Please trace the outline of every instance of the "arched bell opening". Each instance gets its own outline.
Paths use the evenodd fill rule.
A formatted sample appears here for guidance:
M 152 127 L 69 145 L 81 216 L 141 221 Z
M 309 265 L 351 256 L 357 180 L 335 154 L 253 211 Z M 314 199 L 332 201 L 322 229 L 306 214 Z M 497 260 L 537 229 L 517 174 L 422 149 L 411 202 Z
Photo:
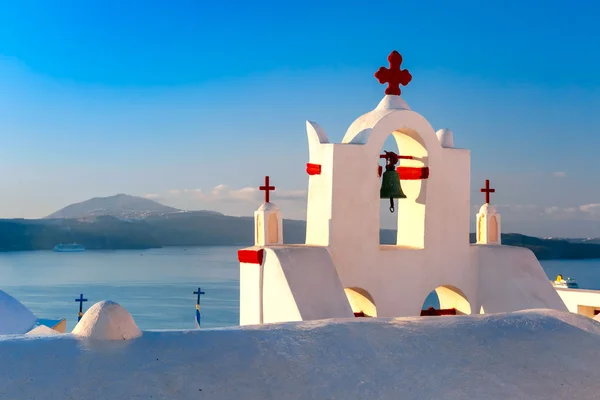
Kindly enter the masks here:
M 390 212 L 390 197 L 384 197 L 385 191 L 389 194 L 393 192 L 398 194 L 402 193 L 401 184 L 396 169 L 397 165 L 393 167 L 392 172 L 386 172 L 386 159 L 380 158 L 379 161 L 378 173 L 380 180 L 379 192 L 380 200 L 380 210 L 379 214 L 380 220 L 380 244 L 395 245 L 397 241 L 396 233 L 398 225 L 397 214 L 398 203 L 405 199 L 397 197 L 392 197 L 394 204 L 394 212 Z M 389 135 L 380 154 L 384 154 L 384 152 L 392 152 L 395 154 L 400 154 L 396 140 L 393 135 Z
M 454 286 L 450 285 L 439 286 L 428 295 L 423 304 L 420 315 L 425 316 L 463 315 L 467 315 L 471 314 L 471 306 L 465 294 L 461 290 Z
M 380 200 L 380 228 L 385 229 L 395 228 L 396 232 L 395 245 L 419 248 L 425 248 L 425 215 L 427 180 L 429 176 L 428 153 L 422 138 L 416 131 L 404 128 L 393 131 L 386 140 L 380 155 L 380 163 L 378 171 L 381 179 Z M 392 162 L 397 161 L 392 172 L 389 161 L 390 157 L 387 152 L 393 152 L 399 158 L 393 158 Z M 393 244 L 385 231 L 381 236 L 381 244 Z M 390 197 L 393 198 L 393 213 L 390 207 Z M 398 179 L 397 188 L 393 183 L 392 179 Z
M 361 288 L 355 287 L 344 288 L 344 290 L 355 317 L 377 317 L 377 313 L 375 303 L 372 296 L 365 290 Z

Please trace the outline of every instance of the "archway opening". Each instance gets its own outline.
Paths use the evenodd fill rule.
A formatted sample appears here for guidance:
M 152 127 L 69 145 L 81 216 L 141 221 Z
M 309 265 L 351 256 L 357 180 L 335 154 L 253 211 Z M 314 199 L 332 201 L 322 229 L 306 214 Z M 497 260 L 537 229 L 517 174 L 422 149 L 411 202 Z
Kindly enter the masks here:
M 399 173 L 401 190 L 407 197 L 400 199 L 394 199 L 394 212 L 390 213 L 390 199 L 380 199 L 380 228 L 384 230 L 380 235 L 380 243 L 419 248 L 425 248 L 425 212 L 427 179 L 429 175 L 428 164 L 428 154 L 422 139 L 417 132 L 409 129 L 400 129 L 391 133 L 384 143 L 381 153 L 392 151 L 401 157 L 395 169 Z M 380 171 L 385 171 L 385 159 L 379 159 Z
M 459 315 L 467 315 L 471 314 L 471 306 L 465 294 L 459 289 L 451 285 L 443 285 L 438 287 L 428 295 L 423 304 L 421 312 L 421 316 Z
M 394 213 L 390 212 L 390 199 L 380 199 L 380 244 L 393 245 L 397 244 L 397 229 L 398 225 L 397 215 L 398 203 L 403 201 L 406 199 L 394 199 L 395 210 Z M 380 154 L 384 154 L 384 151 L 393 152 L 397 154 L 400 154 L 396 141 L 393 135 L 389 135 Z M 385 172 L 386 160 L 384 159 L 378 159 L 379 164 L 378 175 L 381 171 L 381 175 Z M 380 176 L 380 185 L 377 189 L 381 189 L 382 176 Z
M 371 295 L 365 290 L 361 288 L 356 287 L 344 288 L 344 290 L 355 317 L 377 317 L 377 313 L 375 303 Z

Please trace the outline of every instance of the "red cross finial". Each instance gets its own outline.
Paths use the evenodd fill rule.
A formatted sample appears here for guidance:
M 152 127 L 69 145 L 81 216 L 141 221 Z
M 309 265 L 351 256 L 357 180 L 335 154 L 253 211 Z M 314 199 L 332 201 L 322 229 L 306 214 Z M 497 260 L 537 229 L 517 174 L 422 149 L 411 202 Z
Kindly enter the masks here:
M 490 188 L 490 185 L 489 180 L 486 180 L 485 183 L 485 188 L 481 188 L 480 191 L 486 195 L 486 203 L 490 203 L 490 193 L 494 193 L 495 191 L 495 189 Z
M 379 82 L 380 83 L 388 83 L 388 86 L 385 91 L 385 94 L 390 95 L 395 95 L 399 96 L 401 93 L 400 85 L 406 86 L 411 81 L 412 77 L 408 70 L 399 68 L 403 59 L 399 52 L 395 50 L 387 57 L 391 68 L 380 67 L 378 71 L 374 75 Z
M 273 190 L 274 192 L 275 188 L 275 187 L 269 185 L 269 176 L 265 176 L 265 185 L 259 187 L 259 190 L 264 191 L 265 191 L 265 202 L 268 203 L 269 203 L 270 199 L 270 191 Z

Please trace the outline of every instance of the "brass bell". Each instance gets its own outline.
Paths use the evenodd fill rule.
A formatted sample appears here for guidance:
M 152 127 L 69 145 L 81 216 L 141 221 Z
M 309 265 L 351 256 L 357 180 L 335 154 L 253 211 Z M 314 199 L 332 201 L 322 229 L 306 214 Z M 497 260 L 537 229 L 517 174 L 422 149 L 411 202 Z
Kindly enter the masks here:
M 394 198 L 405 198 L 407 197 L 403 192 L 401 187 L 399 175 L 395 168 L 395 165 L 398 161 L 398 156 L 390 152 L 386 152 L 386 169 L 382 176 L 382 182 L 380 190 L 380 199 L 390 199 L 390 205 L 389 210 L 393 213 L 395 208 L 394 205 Z

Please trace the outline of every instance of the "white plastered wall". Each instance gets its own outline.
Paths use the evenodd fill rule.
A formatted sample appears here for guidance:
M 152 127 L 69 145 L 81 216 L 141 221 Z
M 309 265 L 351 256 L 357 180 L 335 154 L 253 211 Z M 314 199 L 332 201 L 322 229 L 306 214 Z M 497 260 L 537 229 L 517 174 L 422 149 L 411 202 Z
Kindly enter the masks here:
M 295 246 L 278 246 L 265 248 L 263 265 L 241 264 L 242 273 L 240 287 L 240 325 L 335 318 L 351 318 L 353 314 L 327 248 L 313 246 L 297 245 Z
M 399 96 L 386 96 L 377 108 L 356 120 L 347 131 L 342 143 L 332 145 L 321 127 L 311 121 L 307 123 L 310 163 L 320 165 L 322 173 L 309 176 L 306 245 L 266 247 L 264 267 L 242 264 L 241 298 L 249 304 L 241 306 L 241 313 L 251 313 L 240 321 L 275 322 L 353 316 L 344 288 L 367 293 L 377 309 L 373 313 L 380 317 L 417 316 L 430 292 L 437 289 L 444 307 L 455 307 L 466 312 L 503 312 L 534 308 L 567 309 L 551 286 L 535 256 L 527 249 L 498 246 L 474 246 L 469 244 L 470 194 L 470 155 L 468 150 L 441 146 L 438 137 L 426 119 L 409 109 Z M 408 199 L 397 200 L 398 245 L 379 245 L 380 213 L 378 163 L 385 141 L 390 134 L 394 135 L 401 155 L 417 156 L 418 160 L 401 161 L 401 166 L 429 167 L 429 179 L 401 182 Z M 260 290 L 244 287 L 248 285 L 260 285 Z M 353 307 L 360 308 L 354 299 Z
M 472 263 L 479 268 L 479 295 L 480 304 L 486 313 L 509 312 L 527 309 L 546 308 L 567 311 L 566 307 L 547 277 L 541 265 L 531 250 L 519 247 L 490 245 L 471 245 Z
M 378 316 L 398 316 L 419 315 L 423 303 L 428 294 L 439 286 L 450 285 L 459 288 L 471 302 L 476 296 L 477 274 L 470 266 L 469 235 L 470 157 L 466 149 L 442 148 L 432 126 L 420 115 L 405 108 L 389 109 L 389 103 L 359 118 L 348 130 L 342 144 L 321 144 L 315 138 L 325 138 L 324 131 L 319 136 L 309 131 L 310 162 L 322 165 L 322 174 L 309 177 L 307 238 L 323 235 L 322 222 L 329 216 L 329 236 L 321 241 L 330 244 L 330 251 L 344 287 L 358 287 L 370 293 L 374 299 Z M 400 166 L 430 167 L 429 180 L 402 181 L 403 189 L 409 198 L 396 201 L 399 221 L 398 240 L 401 246 L 380 246 L 379 241 L 380 180 L 377 174 L 377 167 L 384 142 L 391 133 L 395 136 L 401 155 L 419 156 L 420 160 L 402 160 Z M 329 186 L 324 189 L 316 182 Z
M 595 311 L 600 309 L 600 290 L 573 289 L 563 288 L 555 288 L 555 289 L 570 312 L 581 314 L 591 318 L 595 318 Z

